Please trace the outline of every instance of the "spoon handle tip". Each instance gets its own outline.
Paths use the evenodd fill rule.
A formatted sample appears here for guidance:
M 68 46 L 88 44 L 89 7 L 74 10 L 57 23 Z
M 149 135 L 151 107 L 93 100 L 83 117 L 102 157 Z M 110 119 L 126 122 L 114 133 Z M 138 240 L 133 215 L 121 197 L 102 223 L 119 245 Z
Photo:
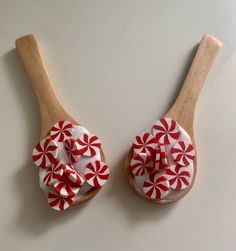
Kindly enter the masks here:
M 38 101 L 40 109 L 42 124 L 41 133 L 43 137 L 45 137 L 53 124 L 60 120 L 71 119 L 71 117 L 66 113 L 55 94 L 50 78 L 45 65 L 42 58 L 39 47 L 34 35 L 30 34 L 17 38 L 15 42 L 17 51 L 25 68 L 26 71 L 33 89 Z
M 223 44 L 220 40 L 209 34 L 205 34 L 202 38 L 199 45 L 191 66 L 189 70 L 181 90 L 178 97 L 175 102 L 171 108 L 165 116 L 169 116 L 173 118 L 183 127 L 193 136 L 193 126 L 194 114 L 198 98 L 201 90 L 205 82 L 209 72 L 213 65 L 217 55 L 221 48 Z

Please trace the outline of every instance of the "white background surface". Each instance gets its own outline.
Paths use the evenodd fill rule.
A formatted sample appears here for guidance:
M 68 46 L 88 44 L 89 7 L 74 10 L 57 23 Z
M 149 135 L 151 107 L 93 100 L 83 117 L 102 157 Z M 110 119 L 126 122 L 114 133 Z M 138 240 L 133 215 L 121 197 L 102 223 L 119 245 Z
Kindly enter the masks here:
M 0 250 L 29 250 L 89 250 L 106 251 L 177 250 L 208 251 L 235 250 L 236 242 L 236 207 L 235 190 L 236 168 L 235 164 L 236 94 L 236 2 L 232 0 L 195 0 L 172 1 L 130 0 L 72 1 L 0 0 L 0 116 L 1 120 L 0 219 Z M 43 194 L 39 189 L 37 169 L 31 164 L 31 154 L 32 148 L 39 138 L 40 124 L 38 107 L 25 73 L 14 48 L 14 39 L 28 33 L 34 33 L 39 40 L 47 66 L 58 94 L 65 107 L 76 119 L 101 137 L 111 172 L 111 178 L 102 191 L 90 202 L 80 207 L 74 207 L 61 214 L 49 209 Z M 137 197 L 126 184 L 123 168 L 124 157 L 135 135 L 151 122 L 162 116 L 174 100 L 180 88 L 192 56 L 192 50 L 205 32 L 213 34 L 224 42 L 224 46 L 201 94 L 197 109 L 195 126 L 199 160 L 198 164 L 199 170 L 193 191 L 179 203 L 169 206 L 160 206 L 151 204 Z

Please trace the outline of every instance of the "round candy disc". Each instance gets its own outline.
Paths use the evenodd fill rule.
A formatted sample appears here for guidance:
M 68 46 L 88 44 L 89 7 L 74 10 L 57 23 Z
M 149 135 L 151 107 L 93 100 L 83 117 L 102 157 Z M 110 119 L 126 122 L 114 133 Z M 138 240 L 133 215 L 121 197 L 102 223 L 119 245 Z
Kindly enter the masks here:
M 158 120 L 153 127 L 153 134 L 155 135 L 157 142 L 158 143 L 171 144 L 175 142 L 180 136 L 180 130 L 178 124 L 173 119 L 169 118 L 163 118 L 159 120 Z
M 192 163 L 195 157 L 195 152 L 193 147 L 192 144 L 186 143 L 184 141 L 180 141 L 176 143 L 171 150 L 171 153 L 173 158 L 176 162 L 177 163 L 182 166 L 187 166 L 191 163 Z
M 52 139 L 58 141 L 58 142 L 62 142 L 66 139 L 72 136 L 72 131 L 73 127 L 71 123 L 67 121 L 60 121 L 55 124 L 54 125 L 51 130 L 50 133 Z
M 34 162 L 36 166 L 43 168 L 49 167 L 51 165 L 56 163 L 57 161 L 58 152 L 58 148 L 55 141 L 52 140 L 48 138 L 41 140 L 40 143 L 37 144 L 33 150 L 32 156 L 33 162 Z
M 63 211 L 69 207 L 73 202 L 74 201 L 70 198 L 63 198 L 57 195 L 53 194 L 49 192 L 48 195 L 48 202 L 50 207 L 58 211 Z
M 144 153 L 139 153 L 134 156 L 131 161 L 130 169 L 134 176 L 141 176 L 145 174 L 146 172 L 150 172 L 154 170 L 154 164 L 152 160 L 151 155 Z
M 170 189 L 170 185 L 168 180 L 165 176 L 161 176 L 157 173 L 150 173 L 148 177 L 143 184 L 143 190 L 147 197 L 148 197 L 155 200 L 162 199 L 169 193 Z
M 190 173 L 187 167 L 183 167 L 179 165 L 175 165 L 177 166 L 171 166 L 170 169 L 166 170 L 166 176 L 169 181 L 170 185 L 171 188 L 173 189 L 180 190 L 185 189 L 188 185 L 189 187 L 191 177 Z
M 79 152 L 81 155 L 88 156 L 92 156 L 96 155 L 96 153 L 100 150 L 101 146 L 101 142 L 98 138 L 98 137 L 92 134 L 88 133 L 86 133 L 79 137 L 77 141 L 78 143 Z
M 99 187 L 103 186 L 108 179 L 109 177 L 109 169 L 107 165 L 103 162 L 98 160 L 91 162 L 86 166 L 85 171 L 85 179 L 87 182 L 89 184 L 94 187 L 101 188 Z
M 139 135 L 135 137 L 135 140 L 132 146 L 133 149 L 135 153 L 144 153 L 152 155 L 156 147 L 157 146 L 155 137 L 149 133 L 145 132 L 143 134 L 139 136 Z

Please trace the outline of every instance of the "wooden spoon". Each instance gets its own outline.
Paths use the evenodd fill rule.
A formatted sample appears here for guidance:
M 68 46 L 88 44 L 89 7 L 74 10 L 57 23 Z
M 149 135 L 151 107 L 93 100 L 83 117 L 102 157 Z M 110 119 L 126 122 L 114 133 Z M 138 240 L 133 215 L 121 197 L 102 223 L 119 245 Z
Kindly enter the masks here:
M 15 43 L 16 43 L 16 48 L 25 68 L 33 89 L 38 101 L 41 117 L 41 139 L 42 139 L 49 135 L 49 131 L 55 123 L 61 120 L 66 120 L 74 124 L 81 125 L 67 113 L 59 101 L 55 93 L 47 71 L 42 59 L 38 45 L 34 36 L 32 35 L 27 35 L 17 39 Z M 82 203 L 92 198 L 101 188 L 92 188 L 92 189 L 79 198 L 74 204 Z M 102 161 L 105 162 L 105 157 L 102 149 L 101 152 Z
M 205 34 L 202 39 L 199 46 L 191 66 L 184 83 L 182 88 L 175 102 L 170 109 L 164 116 L 174 119 L 179 125 L 185 129 L 190 136 L 193 144 L 196 150 L 194 135 L 194 115 L 197 102 L 199 95 L 205 81 L 218 53 L 222 47 L 223 43 L 211 35 Z M 156 200 L 150 199 L 141 194 L 137 192 L 134 186 L 134 178 L 130 170 L 130 163 L 133 155 L 133 151 L 131 147 L 126 160 L 125 169 L 127 178 L 129 184 L 134 191 L 139 195 L 152 202 L 162 204 L 166 204 L 174 202 L 179 200 L 187 194 L 191 189 L 194 183 L 196 175 L 197 169 L 197 159 L 195 156 L 194 165 L 194 175 L 190 186 L 180 193 L 180 195 L 173 199 L 164 199 Z

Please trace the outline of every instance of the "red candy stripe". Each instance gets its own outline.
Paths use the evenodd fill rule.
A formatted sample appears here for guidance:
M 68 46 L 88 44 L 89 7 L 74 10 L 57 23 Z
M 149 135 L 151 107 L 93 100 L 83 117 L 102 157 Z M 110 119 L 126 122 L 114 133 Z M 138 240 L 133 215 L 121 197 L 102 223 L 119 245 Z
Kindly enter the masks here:
M 71 164 L 67 164 L 65 167 L 65 174 L 71 182 L 72 182 L 78 186 L 81 186 L 84 182 L 83 178 L 82 178 L 76 170 Z
M 89 134 L 84 134 L 78 138 L 77 142 L 78 142 L 79 153 L 82 155 L 87 156 L 92 156 L 96 155 L 96 153 L 101 147 L 101 143 L 97 136 L 96 136 L 92 134 L 88 133 Z
M 154 160 L 155 166 L 155 170 L 160 171 L 161 165 L 161 153 L 159 145 L 156 149 L 155 154 L 155 162 Z
M 45 168 L 50 166 L 51 165 L 56 163 L 57 161 L 56 159 L 58 155 L 58 148 L 55 142 L 52 140 L 48 138 L 45 138 L 47 139 L 43 139 L 40 143 L 37 144 L 33 150 L 32 157 L 33 161 L 38 167 Z
M 161 168 L 166 169 L 170 168 L 169 167 L 169 164 L 166 152 L 165 145 L 161 143 L 159 143 L 157 149 L 156 147 L 155 162 L 155 170 L 160 171 Z
M 170 189 L 170 185 L 168 180 L 165 176 L 161 176 L 157 173 L 151 173 L 146 180 L 143 185 L 143 190 L 147 197 L 148 197 L 155 200 L 159 199 L 163 199 L 169 193 Z
M 80 186 L 71 182 L 70 181 L 64 173 L 63 178 L 63 180 L 57 180 L 55 184 L 54 183 L 54 188 L 57 193 L 62 197 L 66 198 L 70 198 L 74 196 L 79 192 L 80 188 Z
M 153 127 L 153 133 L 155 136 L 158 143 L 171 144 L 175 142 L 180 136 L 180 132 L 179 127 L 175 121 L 173 119 L 169 118 L 163 118 L 157 121 L 157 122 Z
M 171 166 L 170 169 L 166 170 L 166 174 L 168 181 L 169 179 L 170 187 L 177 190 L 181 190 L 185 188 L 190 185 L 190 180 L 191 176 L 189 170 L 188 172 L 188 168 L 180 166 L 181 165 L 177 165 L 175 166 Z
M 160 150 L 161 166 L 162 168 L 167 169 L 169 168 L 169 165 L 167 156 L 165 146 L 165 145 L 161 143 L 159 144 Z
M 49 192 L 48 195 L 48 202 L 50 207 L 58 211 L 62 211 L 68 208 L 73 202 L 74 201 L 70 198 L 63 198 L 57 195 L 53 194 Z
M 191 163 L 192 163 L 195 157 L 195 152 L 193 147 L 192 144 L 185 143 L 184 141 L 179 141 L 179 142 L 175 144 L 171 150 L 171 153 L 173 158 L 179 165 L 183 166 L 187 166 Z
M 43 182 L 47 185 L 51 185 L 55 184 L 57 180 L 61 180 L 62 179 L 65 167 L 61 162 L 58 162 L 55 166 L 51 167 L 49 167 L 47 171 L 45 177 L 44 175 Z
M 146 132 L 139 136 L 136 136 L 135 140 L 132 146 L 135 153 L 141 153 L 152 154 L 154 151 L 156 147 L 156 141 L 155 137 L 154 137 L 149 133 Z
M 85 179 L 87 182 L 89 184 L 94 187 L 96 187 L 98 188 L 104 185 L 107 180 L 108 180 L 109 176 L 109 169 L 107 165 L 101 161 L 97 160 L 94 163 L 94 161 L 89 163 L 86 167 L 85 170 Z
M 152 160 L 151 155 L 143 153 L 139 153 L 134 156 L 131 161 L 130 169 L 134 176 L 141 176 L 145 174 L 147 172 L 152 172 L 150 171 L 154 170 L 154 164 Z
M 68 139 L 64 141 L 65 148 L 68 155 L 72 163 L 76 163 L 77 162 L 80 155 L 78 143 L 73 139 Z
M 59 142 L 63 142 L 66 139 L 72 136 L 72 132 L 73 126 L 70 122 L 66 121 L 59 121 L 53 126 L 50 132 L 51 137 L 54 141 L 55 140 Z

